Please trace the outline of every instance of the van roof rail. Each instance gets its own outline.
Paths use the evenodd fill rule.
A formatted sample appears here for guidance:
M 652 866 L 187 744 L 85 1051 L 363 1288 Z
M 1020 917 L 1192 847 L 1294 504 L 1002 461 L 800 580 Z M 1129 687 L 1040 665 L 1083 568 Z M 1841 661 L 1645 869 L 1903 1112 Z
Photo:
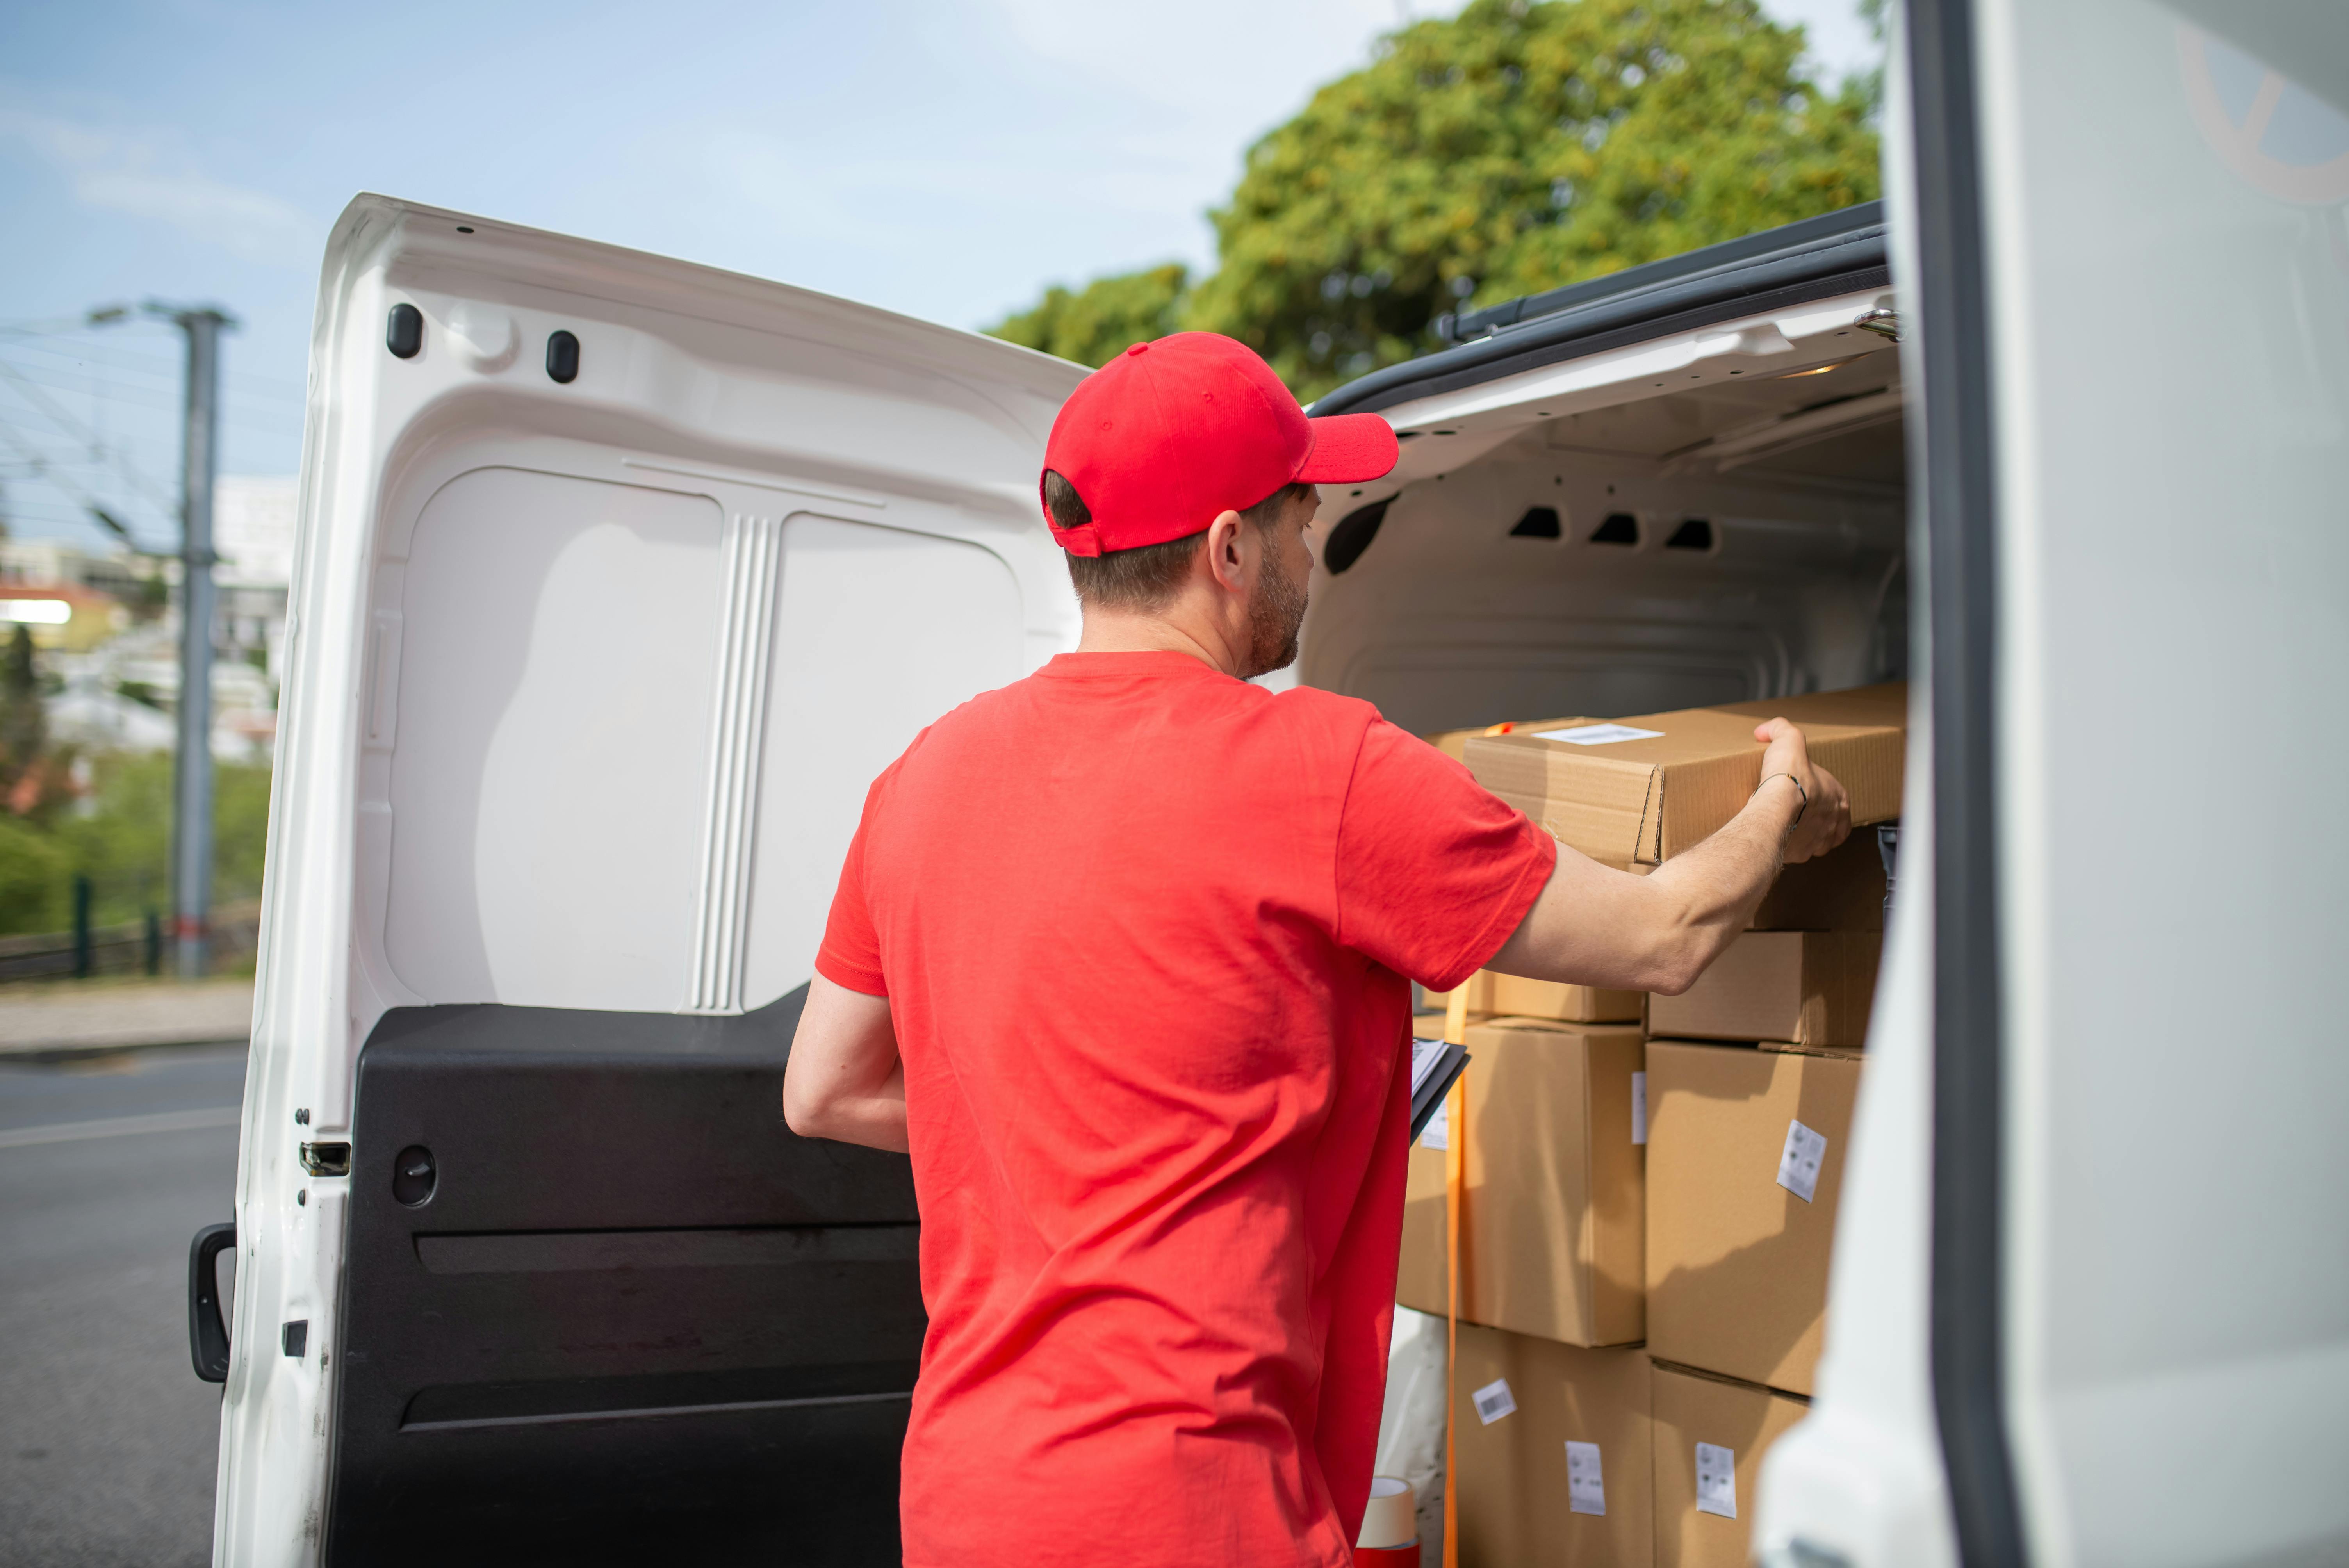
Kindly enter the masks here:
M 1888 242 L 1882 201 L 1873 201 L 1639 266 L 1437 321 L 1438 329 L 1454 346 L 1370 373 L 1332 391 L 1313 404 L 1313 415 L 1370 411 L 1665 334 L 1801 302 L 1889 284 Z

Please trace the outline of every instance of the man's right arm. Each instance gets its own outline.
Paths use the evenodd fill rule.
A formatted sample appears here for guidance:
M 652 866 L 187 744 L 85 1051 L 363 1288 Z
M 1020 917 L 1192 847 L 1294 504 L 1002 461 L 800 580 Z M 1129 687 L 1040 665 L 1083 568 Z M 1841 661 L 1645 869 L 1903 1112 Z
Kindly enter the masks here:
M 1686 990 L 1744 929 L 1783 864 L 1806 860 L 1842 843 L 1850 829 L 1847 796 L 1832 775 L 1810 763 L 1803 733 L 1788 721 L 1774 718 L 1755 730 L 1766 744 L 1760 786 L 1738 815 L 1702 843 L 1642 876 L 1607 868 L 1561 843 L 1555 871 L 1531 909 L 1485 967 L 1516 976 L 1677 995 Z
M 781 1099 L 786 1123 L 794 1133 L 901 1152 L 908 1151 L 904 1073 L 888 997 L 853 991 L 819 973 L 812 977 L 786 1066 Z

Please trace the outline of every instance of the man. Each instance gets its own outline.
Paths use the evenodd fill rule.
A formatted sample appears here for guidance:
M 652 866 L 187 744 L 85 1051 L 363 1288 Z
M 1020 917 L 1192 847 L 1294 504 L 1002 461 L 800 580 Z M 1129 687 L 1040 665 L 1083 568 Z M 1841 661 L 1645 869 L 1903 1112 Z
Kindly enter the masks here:
M 1244 683 L 1296 656 L 1319 483 L 1363 483 L 1392 468 L 1396 437 L 1375 414 L 1309 420 L 1260 358 L 1229 338 L 1189 333 L 1135 346 L 1080 385 L 1055 421 L 1040 494 L 1084 607 L 1079 650 L 941 718 L 874 782 L 843 872 L 784 1083 L 785 1115 L 796 1132 L 912 1152 L 929 1326 L 903 1459 L 904 1561 L 915 1567 L 1347 1563 L 1368 1492 L 1392 1315 L 1407 1141 L 1409 981 L 1447 990 L 1479 967 L 1620 988 L 1682 991 L 1743 927 L 1780 866 L 1840 842 L 1848 828 L 1843 792 L 1781 719 L 1762 727 L 1764 782 L 1742 813 L 1710 841 L 1642 878 L 1605 869 L 1562 847 L 1365 703 L 1307 688 L 1275 695 Z

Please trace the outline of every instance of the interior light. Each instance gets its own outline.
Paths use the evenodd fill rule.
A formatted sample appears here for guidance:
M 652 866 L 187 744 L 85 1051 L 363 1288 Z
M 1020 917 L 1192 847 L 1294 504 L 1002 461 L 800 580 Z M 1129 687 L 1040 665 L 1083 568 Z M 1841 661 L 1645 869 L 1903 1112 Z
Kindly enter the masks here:
M 36 624 L 64 624 L 71 619 L 72 608 L 67 601 L 51 599 L 0 599 L 0 622 Z
M 1834 363 L 1803 370 L 1787 373 L 1780 378 L 1794 378 L 1815 376 L 1826 373 L 1837 367 Z

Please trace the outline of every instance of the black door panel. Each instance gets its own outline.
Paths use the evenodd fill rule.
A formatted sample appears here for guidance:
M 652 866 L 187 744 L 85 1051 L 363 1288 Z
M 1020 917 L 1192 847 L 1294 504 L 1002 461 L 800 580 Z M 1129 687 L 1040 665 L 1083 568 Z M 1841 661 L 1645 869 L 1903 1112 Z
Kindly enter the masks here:
M 696 1562 L 895 1563 L 897 1460 L 923 1336 L 911 1171 L 904 1158 L 792 1135 L 781 1120 L 780 1083 L 804 991 L 750 1016 L 723 1018 L 474 1006 L 402 1009 L 386 1015 L 360 1054 L 328 1560 L 336 1568 L 398 1563 L 642 1563 L 689 1550 Z

